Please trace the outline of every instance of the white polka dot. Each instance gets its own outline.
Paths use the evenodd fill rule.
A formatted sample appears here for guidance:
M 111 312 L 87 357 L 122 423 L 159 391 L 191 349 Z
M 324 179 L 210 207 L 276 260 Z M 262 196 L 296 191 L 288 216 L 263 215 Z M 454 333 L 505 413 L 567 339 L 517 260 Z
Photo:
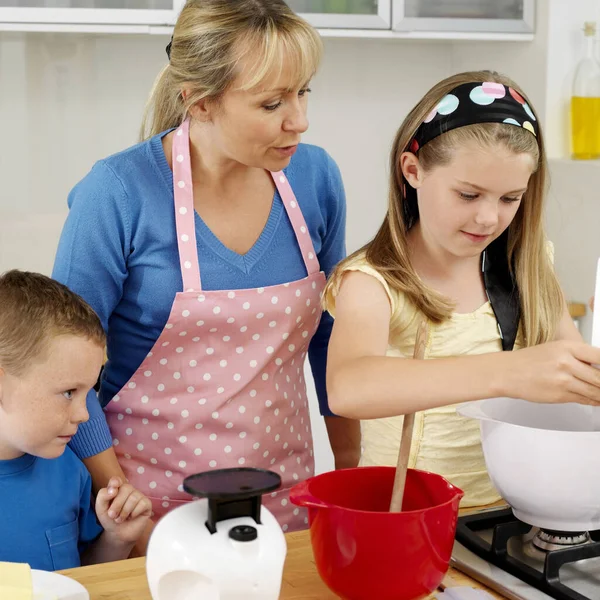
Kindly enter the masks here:
M 197 361 L 195 360 L 191 360 L 189 363 L 190 367 L 196 367 L 197 365 Z
M 261 312 L 256 315 L 257 320 L 258 319 L 262 319 L 264 317 L 264 313 Z
M 231 299 L 235 298 L 235 292 L 231 291 L 229 292 L 228 293 L 228 298 Z
M 181 179 L 178 183 L 178 187 L 180 188 L 184 188 L 185 186 L 185 182 L 182 180 Z
M 260 294 L 264 293 L 264 287 L 261 287 L 257 288 L 257 293 Z
M 292 200 L 290 203 L 290 205 L 292 208 L 296 208 L 297 207 L 297 203 L 296 202 Z
M 182 216 L 183 215 L 187 214 L 187 208 L 185 207 L 180 207 L 179 212 Z
M 137 445 L 138 452 L 139 451 L 143 451 L 144 447 L 144 445 L 140 443 L 140 444 Z
M 188 242 L 189 240 L 189 236 L 187 234 L 183 234 L 181 237 L 181 240 L 184 242 Z
M 274 352 L 274 348 L 272 346 L 268 346 L 266 349 L 266 351 L 268 354 L 272 354 Z
M 173 378 L 177 380 L 179 380 L 181 377 L 181 373 L 179 372 L 174 372 L 173 374 Z
M 246 432 L 239 432 L 241 433 L 239 435 L 240 439 L 244 439 L 246 436 L 247 435 Z
M 157 459 L 153 458 L 150 459 L 151 464 L 155 465 L 159 463 L 158 462 Z
M 203 294 L 199 294 L 201 295 L 198 295 L 197 300 L 200 302 L 204 302 L 205 300 L 205 296 Z
M 195 429 L 199 430 L 203 428 L 203 424 L 202 423 L 198 423 L 195 425 Z
M 260 422 L 260 417 L 256 416 L 255 418 L 254 416 L 254 422 L 255 424 L 259 424 Z
M 282 338 L 284 341 L 288 339 L 289 335 L 289 332 L 288 334 L 287 332 L 282 335 Z
M 217 435 L 215 433 L 211 433 L 209 437 L 210 441 L 216 441 L 217 439 Z
M 243 353 L 244 349 L 245 348 L 241 347 L 242 346 L 236 348 L 236 353 L 241 354 Z
M 201 405 L 205 405 L 207 401 L 206 398 L 201 398 L 198 400 L 198 404 Z
M 265 406 L 268 408 L 272 406 L 272 402 L 271 400 L 267 400 L 265 403 Z
M 185 337 L 187 334 L 187 332 L 185 331 L 183 331 L 179 333 L 180 338 L 181 337 Z
M 285 313 L 289 315 L 292 311 L 291 307 L 288 306 L 287 308 L 286 306 Z
M 244 458 L 240 458 L 238 461 L 238 464 L 241 465 L 245 464 L 245 460 Z
M 167 341 L 168 342 L 163 342 L 162 345 L 162 347 L 165 347 L 169 345 L 171 343 Z
M 179 442 L 183 444 L 186 443 L 187 439 L 187 437 L 185 436 L 180 436 L 179 441 Z
M 173 473 L 169 470 L 165 471 L 166 478 L 167 477 L 169 478 L 172 477 Z
M 155 417 L 160 415 L 160 413 L 159 409 L 155 409 L 152 411 L 152 415 L 155 416 Z
M 301 290 L 297 289 L 295 293 L 296 297 L 300 297 L 301 293 Z
M 214 353 L 214 349 L 211 347 L 210 347 L 206 349 L 206 354 L 211 355 Z
M 128 385 L 128 386 L 130 389 L 134 389 L 136 387 L 136 383 L 134 382 L 130 382 Z
M 183 133 L 183 131 L 180 127 L 177 131 L 177 136 L 181 136 Z
M 303 234 L 305 234 L 307 230 L 305 226 L 301 226 L 301 228 L 300 229 Z
M 196 448 L 194 451 L 194 453 L 196 456 L 200 456 L 202 454 L 202 450 L 200 448 Z
M 188 393 L 193 393 L 195 390 L 196 389 L 192 386 L 189 386 L 187 389 Z
M 217 390 L 217 393 L 220 394 L 224 393 L 224 391 L 225 391 L 223 387 L 219 387 Z
M 243 414 L 246 410 L 245 406 L 241 405 L 238 410 L 239 410 L 239 412 Z
M 245 333 L 248 329 L 248 327 L 247 326 L 243 326 L 240 328 L 240 332 Z
M 280 440 L 280 436 L 278 433 L 275 437 L 275 441 L 278 442 Z
M 184 347 L 177 347 L 176 350 L 177 353 L 182 353 L 184 349 L 182 348 Z
M 125 459 L 129 460 L 131 459 L 131 455 L 127 453 L 124 454 Z
M 230 336 L 224 336 L 223 339 L 224 342 L 226 342 L 230 341 L 231 337 L 230 339 Z
M 184 266 L 186 269 L 190 269 L 192 265 L 190 261 L 186 261 L 184 262 Z
M 304 331 L 302 334 L 303 339 L 304 338 L 308 337 L 309 333 L 308 331 Z
M 142 395 L 141 402 L 144 404 L 148 403 L 149 399 L 148 396 L 144 395 L 143 397 Z
M 314 254 L 311 252 L 309 252 L 308 256 L 310 260 L 314 259 Z
M 190 312 L 189 310 L 185 310 L 183 311 L 182 312 L 182 316 L 187 318 L 188 316 L 189 318 Z
M 173 328 L 173 324 L 168 323 L 165 325 L 165 329 L 171 329 Z
M 241 379 L 241 374 L 237 373 L 235 375 L 234 373 L 233 379 L 236 381 L 240 381 Z
M 252 338 L 254 341 L 258 341 L 260 339 L 260 335 L 257 333 L 252 336 Z
M 212 468 L 216 467 L 217 466 L 217 462 L 214 460 L 212 460 L 209 462 L 209 466 Z
M 157 387 L 158 390 L 160 391 L 164 391 L 165 387 L 164 384 L 159 384 Z
M 267 381 L 269 379 L 269 375 L 266 373 L 265 372 L 262 376 L 262 379 L 263 381 Z
M 228 363 L 227 362 L 226 360 L 221 360 L 219 364 L 220 364 L 220 366 L 224 368 L 225 367 L 226 367 Z
M 155 489 L 157 487 L 157 483 L 153 481 L 149 483 L 149 488 L 151 489 Z
M 275 361 L 275 362 L 277 366 L 281 366 L 283 362 L 281 358 L 277 358 Z
M 269 323 L 269 327 L 272 328 L 276 327 L 277 324 L 276 321 L 272 321 Z
M 254 450 L 258 450 L 260 447 L 260 443 L 257 442 L 253 444 L 253 448 Z
M 159 361 L 161 365 L 165 366 L 168 362 L 168 360 L 164 358 Z
M 127 428 L 126 430 L 126 434 L 128 435 L 132 435 L 133 432 L 131 428 Z
M 275 305 L 276 304 L 277 304 L 279 300 L 277 296 L 273 296 L 271 299 L 271 303 Z
M 311 300 L 309 299 L 306 300 L 306 305 L 307 307 L 310 306 L 311 302 Z
M 219 418 L 219 414 L 216 410 L 215 412 L 213 412 L 211 416 L 212 416 L 212 418 L 216 420 L 217 419 Z
M 133 411 L 132 410 L 131 408 L 127 408 L 125 411 L 126 414 L 131 415 Z
M 213 308 L 213 313 L 215 314 L 219 314 L 221 312 L 221 308 L 218 306 L 217 306 Z
M 152 439 L 156 441 L 157 440 L 159 439 L 159 434 L 155 432 L 156 433 L 153 433 L 151 437 L 152 437 Z
M 139 474 L 143 474 L 145 471 L 144 467 L 140 466 L 141 467 L 138 467 L 137 471 Z
M 211 379 L 211 374 L 209 373 L 205 373 L 203 376 L 203 380 L 206 381 L 212 380 Z
M 168 447 L 164 449 L 164 453 L 168 455 L 170 455 L 172 451 L 170 447 L 169 449 Z
M 188 410 L 184 410 L 181 412 L 181 416 L 184 418 L 190 417 L 189 416 L 189 412 Z
M 288 347 L 288 349 L 291 353 L 292 352 L 295 350 L 295 346 L 294 344 L 290 344 Z
M 179 467 L 181 468 L 185 468 L 187 463 L 184 461 L 180 461 L 179 463 Z
M 280 175 L 279 179 L 281 183 L 285 183 L 285 177 L 282 175 Z
M 167 425 L 168 429 L 170 430 L 174 429 L 174 424 L 171 422 L 170 421 Z
M 231 453 L 232 449 L 232 447 L 228 445 L 228 446 L 225 447 L 224 450 L 225 453 Z
M 143 418 L 145 419 L 142 419 L 142 423 L 145 425 L 146 425 L 150 422 L 149 421 L 147 418 Z
M 286 470 L 284 465 L 281 465 L 280 468 L 280 470 L 282 473 L 286 471 L 284 470 Z
M 263 453 L 263 457 L 266 458 L 269 456 L 269 452 L 268 450 Z
M 249 394 L 251 398 L 252 397 L 256 397 L 257 393 L 257 391 L 253 389 L 254 390 L 251 390 Z
M 217 328 L 213 328 L 209 330 L 212 333 L 214 333 L 218 331 L 218 329 Z

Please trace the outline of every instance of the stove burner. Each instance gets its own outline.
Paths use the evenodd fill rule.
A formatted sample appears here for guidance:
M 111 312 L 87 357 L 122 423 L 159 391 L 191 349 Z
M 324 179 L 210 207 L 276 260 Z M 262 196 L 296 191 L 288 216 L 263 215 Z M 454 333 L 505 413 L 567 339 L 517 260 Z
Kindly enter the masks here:
M 538 549 L 544 552 L 549 552 L 591 543 L 591 539 L 589 533 L 585 532 L 568 532 L 552 530 L 546 530 L 540 529 L 533 538 L 532 543 Z

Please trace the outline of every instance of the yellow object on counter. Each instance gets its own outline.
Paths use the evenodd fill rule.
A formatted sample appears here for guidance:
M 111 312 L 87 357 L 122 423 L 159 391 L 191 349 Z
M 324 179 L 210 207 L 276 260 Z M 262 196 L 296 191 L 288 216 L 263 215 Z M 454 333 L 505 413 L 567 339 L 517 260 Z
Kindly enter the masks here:
M 470 507 L 492 504 L 502 499 L 488 476 L 481 444 L 479 421 L 465 418 L 457 414 L 457 406 L 453 404 L 416 413 L 408 467 L 439 474 L 465 492 L 461 507 Z M 487 302 L 475 311 L 467 314 L 454 313 L 449 320 L 439 325 L 431 324 L 430 333 L 425 352 L 425 359 L 502 352 L 502 344 L 497 322 L 490 303 Z M 361 271 L 380 280 L 388 295 L 392 309 L 387 356 L 412 358 L 417 329 L 421 319 L 417 309 L 400 293 L 391 289 L 380 274 L 367 263 L 364 257 L 360 256 L 346 267 L 350 271 Z M 402 432 L 403 416 L 361 421 L 362 443 L 361 466 L 396 466 Z M 331 294 L 325 300 L 327 310 L 335 317 L 335 299 Z
M 18 563 L 0 562 L 0 600 L 33 600 L 33 588 L 31 570 L 29 564 Z

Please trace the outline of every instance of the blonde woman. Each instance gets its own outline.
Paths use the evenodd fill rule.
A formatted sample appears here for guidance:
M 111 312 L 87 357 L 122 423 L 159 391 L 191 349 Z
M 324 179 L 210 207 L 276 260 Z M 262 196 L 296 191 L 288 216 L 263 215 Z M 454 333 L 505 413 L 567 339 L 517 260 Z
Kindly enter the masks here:
M 339 414 L 363 420 L 363 465 L 396 464 L 404 414 L 417 412 L 409 466 L 442 474 L 465 491 L 464 505 L 484 505 L 500 499 L 486 473 L 477 423 L 456 414 L 456 403 L 498 396 L 518 397 L 535 402 L 575 402 L 597 404 L 600 400 L 600 371 L 589 365 L 600 362 L 600 351 L 583 343 L 570 317 L 554 271 L 543 227 L 543 211 L 547 169 L 542 132 L 536 115 L 522 91 L 511 80 L 490 72 L 471 72 L 452 76 L 433 87 L 409 114 L 397 133 L 392 150 L 389 206 L 385 221 L 373 241 L 341 263 L 328 284 L 324 304 L 336 316 L 330 344 L 327 376 L 330 406 Z M 405 360 L 412 357 L 417 329 L 424 319 L 430 324 L 425 357 L 425 361 Z
M 71 443 L 90 468 L 96 487 L 104 486 L 107 475 L 114 473 L 115 453 L 127 479 L 151 497 L 155 519 L 191 498 L 182 490 L 183 478 L 196 472 L 233 467 L 259 467 L 276 471 L 283 479 L 282 488 L 264 500 L 286 531 L 306 527 L 306 515 L 288 502 L 288 488 L 313 474 L 314 458 L 303 366 L 308 354 L 338 467 L 357 464 L 359 424 L 330 415 L 325 392 L 326 354 L 332 323 L 319 306 L 326 276 L 344 256 L 345 197 L 338 167 L 324 149 L 299 143 L 308 126 L 306 115 L 310 82 L 319 64 L 322 48 L 317 32 L 279 0 L 189 0 L 183 8 L 167 51 L 169 62 L 156 81 L 142 129 L 142 143 L 97 163 L 69 196 L 70 211 L 59 246 L 54 276 L 86 299 L 99 314 L 108 336 L 108 357 L 98 395 L 104 411 L 96 410 Z

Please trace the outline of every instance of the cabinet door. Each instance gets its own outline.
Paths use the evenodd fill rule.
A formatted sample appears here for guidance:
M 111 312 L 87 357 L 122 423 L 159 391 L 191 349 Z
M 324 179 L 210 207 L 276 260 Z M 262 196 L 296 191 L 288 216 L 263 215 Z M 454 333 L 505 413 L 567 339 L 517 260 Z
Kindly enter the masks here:
M 391 0 L 288 0 L 288 5 L 295 11 L 316 27 L 324 28 L 387 29 L 391 29 Z
M 532 33 L 534 29 L 535 0 L 393 0 L 393 29 L 400 31 L 420 31 L 443 32 L 448 31 L 474 33 Z
M 0 0 L 0 22 L 9 23 L 51 23 L 74 24 L 131 24 L 154 25 L 170 25 L 174 23 L 176 18 L 176 9 L 181 3 L 177 0 Z

